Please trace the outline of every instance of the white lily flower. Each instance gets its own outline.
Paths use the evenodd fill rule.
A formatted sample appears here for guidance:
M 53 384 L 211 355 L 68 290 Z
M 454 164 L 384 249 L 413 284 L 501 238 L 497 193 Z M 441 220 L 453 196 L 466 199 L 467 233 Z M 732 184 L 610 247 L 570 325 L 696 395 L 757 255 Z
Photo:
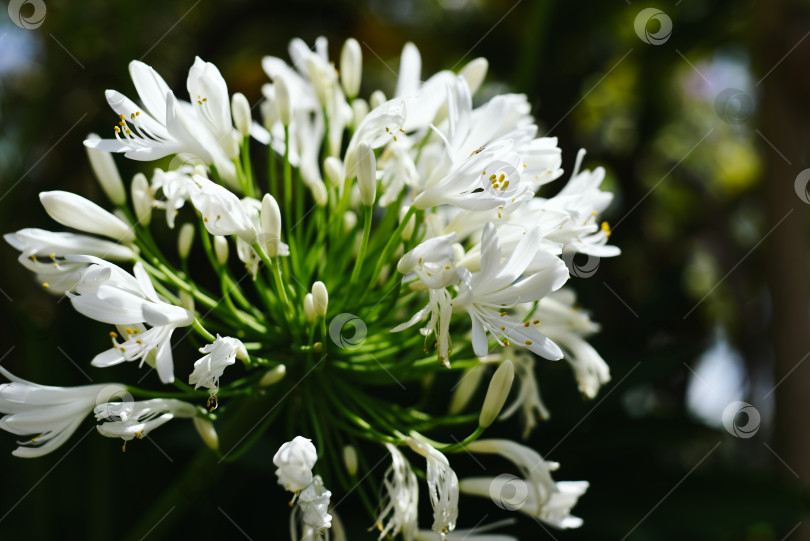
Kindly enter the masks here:
M 219 123 L 219 112 L 210 114 L 210 118 L 199 118 L 192 104 L 177 100 L 168 85 L 153 68 L 139 61 L 131 61 L 130 74 L 144 107 L 140 107 L 125 96 L 114 90 L 106 90 L 107 103 L 119 115 L 120 121 L 115 128 L 115 139 L 85 140 L 85 146 L 108 152 L 124 152 L 127 158 L 142 161 L 152 161 L 169 155 L 186 152 L 200 157 L 206 164 L 214 165 L 223 179 L 230 183 L 236 183 L 236 167 L 226 155 L 225 145 L 230 145 L 231 141 L 220 142 L 209 127 L 213 119 Z M 189 86 L 196 88 L 203 88 L 201 78 L 206 79 L 207 87 L 219 98 L 218 88 L 209 70 L 198 67 L 194 72 L 194 78 L 190 77 Z
M 237 339 L 229 337 L 222 337 L 217 333 L 216 341 L 201 348 L 198 350 L 205 355 L 194 363 L 194 369 L 189 378 L 189 384 L 194 385 L 196 390 L 202 386 L 211 390 L 212 394 L 216 394 L 219 387 L 219 379 L 227 367 L 235 363 L 236 358 L 243 360 L 248 359 L 248 354 L 243 343 Z
M 188 189 L 191 200 L 196 209 L 202 214 L 205 227 L 210 234 L 223 236 L 235 235 L 251 245 L 257 242 L 258 234 L 256 225 L 249 215 L 237 196 L 225 188 L 200 175 L 194 175 L 192 181 L 188 183 Z
M 189 197 L 189 184 L 195 168 L 189 165 L 184 165 L 178 169 L 170 171 L 164 171 L 160 169 L 155 169 L 150 190 L 153 196 L 153 205 L 158 208 L 164 209 L 166 213 L 166 221 L 170 229 L 174 229 L 176 216 Z M 159 191 L 162 195 L 163 199 L 156 199 L 155 196 Z
M 66 191 L 57 190 L 57 191 L 40 192 L 40 200 L 47 213 L 56 221 L 61 224 L 85 232 L 106 236 L 125 243 L 130 243 L 134 241 L 135 235 L 131 227 L 119 218 L 83 197 Z
M 39 385 L 15 376 L 0 365 L 0 373 L 8 379 L 9 383 L 0 384 L 0 413 L 6 414 L 0 419 L 0 428 L 18 436 L 37 435 L 30 440 L 18 442 L 20 446 L 11 453 L 15 456 L 29 458 L 43 456 L 58 448 L 66 442 L 97 403 L 97 399 L 108 400 L 117 393 L 126 392 L 126 387 L 116 384 L 102 384 L 72 387 L 59 387 Z
M 175 418 L 195 418 L 199 411 L 198 407 L 186 402 L 174 399 L 152 399 L 143 401 L 118 401 L 98 404 L 94 409 L 94 413 L 98 421 L 106 421 L 96 427 L 102 436 L 114 438 L 119 437 L 126 442 L 135 438 L 142 439 L 155 429 Z
M 233 143 L 241 138 L 235 131 L 232 121 L 230 101 L 227 85 L 218 68 L 212 63 L 203 61 L 200 57 L 195 57 L 195 61 L 189 71 L 187 82 L 187 88 L 193 109 L 197 116 L 213 135 L 230 159 L 238 158 L 238 144 Z
M 447 534 L 454 530 L 458 514 L 458 505 L 459 489 L 458 478 L 444 455 L 429 444 L 412 438 L 407 438 L 403 440 L 417 453 L 425 457 L 427 465 L 426 474 L 430 499 L 434 512 L 434 521 L 431 529 L 444 539 Z
M 555 462 L 545 461 L 540 454 L 528 447 L 509 440 L 493 439 L 489 440 L 478 440 L 467 445 L 468 452 L 486 454 L 498 454 L 514 463 L 521 472 L 528 489 L 526 500 L 519 507 L 520 511 L 555 527 L 568 528 L 580 527 L 582 520 L 569 515 L 571 509 L 588 487 L 588 483 L 584 481 L 556 483 L 551 476 L 551 472 L 559 468 L 559 464 Z M 482 496 L 491 497 L 493 478 L 472 478 L 461 481 L 461 490 L 465 493 Z
M 283 444 L 273 457 L 273 463 L 277 466 L 276 475 L 278 479 L 278 484 L 282 485 L 286 491 L 297 492 L 302 490 L 313 481 L 312 469 L 317 460 L 317 451 L 311 440 L 301 436 L 297 436 L 292 440 Z
M 99 354 L 92 361 L 93 366 L 104 367 L 115 365 L 125 361 L 141 360 L 156 368 L 162 382 L 170 383 L 174 380 L 171 346 L 171 335 L 176 328 L 191 325 L 194 320 L 193 314 L 187 310 L 160 300 L 148 275 L 139 261 L 135 266 L 132 276 L 115 265 L 99 259 L 87 256 L 70 256 L 72 261 L 92 263 L 76 287 L 76 294 L 70 294 L 71 303 L 78 312 L 95 320 L 116 325 L 125 336 L 123 342 L 118 342 L 116 333 L 111 333 L 113 348 Z M 144 324 L 152 326 L 148 330 Z
M 380 502 L 380 510 L 377 519 L 377 526 L 380 531 L 379 539 L 381 540 L 386 537 L 394 538 L 401 533 L 404 541 L 412 541 L 418 528 L 417 520 L 418 506 L 418 480 L 409 463 L 402 453 L 393 445 L 386 443 L 384 445 L 391 455 L 392 463 L 383 477 L 383 484 L 384 492 Z

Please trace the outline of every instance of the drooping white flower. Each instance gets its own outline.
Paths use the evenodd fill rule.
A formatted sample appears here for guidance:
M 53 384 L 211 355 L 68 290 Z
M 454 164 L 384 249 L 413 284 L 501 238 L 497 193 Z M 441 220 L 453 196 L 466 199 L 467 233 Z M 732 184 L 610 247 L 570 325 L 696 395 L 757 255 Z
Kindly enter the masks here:
M 121 401 L 102 403 L 93 408 L 97 421 L 105 421 L 96 427 L 101 435 L 111 438 L 120 437 L 126 442 L 134 438 L 141 439 L 145 437 L 153 430 L 175 418 L 195 418 L 199 411 L 198 407 L 184 401 L 173 399 L 152 399 L 143 401 Z
M 321 477 L 317 474 L 310 483 L 298 493 L 297 505 L 297 509 L 300 510 L 300 518 L 302 523 L 306 526 L 311 528 L 317 533 L 323 534 L 325 530 L 331 527 L 332 517 L 328 512 L 328 508 L 331 496 L 331 492 L 325 488 Z
M 72 387 L 60 387 L 39 385 L 15 376 L 0 365 L 0 373 L 11 382 L 0 384 L 0 413 L 6 414 L 0 419 L 0 428 L 16 435 L 23 436 L 33 435 L 33 439 L 17 442 L 21 445 L 11 453 L 16 456 L 28 458 L 43 456 L 58 448 L 66 442 L 97 403 L 97 399 L 108 400 L 117 393 L 125 393 L 125 387 L 117 384 L 103 384 Z
M 237 358 L 244 360 L 248 358 L 248 354 L 243 343 L 237 339 L 229 337 L 222 337 L 218 334 L 214 342 L 199 349 L 205 355 L 194 363 L 194 369 L 189 378 L 189 384 L 194 385 L 196 389 L 202 386 L 211 390 L 214 395 L 219 387 L 219 379 L 222 375 L 226 367 L 234 364 Z
M 313 481 L 312 469 L 317 459 L 317 451 L 311 440 L 301 436 L 297 436 L 292 440 L 283 444 L 273 457 L 273 462 L 277 467 L 276 474 L 279 484 L 289 491 L 294 492 L 302 490 Z
M 212 126 L 220 127 L 224 126 L 219 104 L 215 107 L 202 109 L 208 98 L 199 94 L 197 109 L 190 103 L 178 100 L 161 76 L 151 67 L 139 61 L 131 61 L 130 74 L 143 105 L 141 108 L 122 94 L 111 89 L 105 92 L 109 106 L 119 115 L 120 122 L 115 127 L 115 139 L 86 140 L 84 146 L 110 152 L 124 152 L 127 158 L 142 161 L 152 161 L 172 154 L 189 153 L 197 156 L 209 165 L 214 165 L 224 180 L 232 184 L 236 182 L 236 168 L 224 150 L 234 142 L 225 136 L 221 142 L 212 131 Z M 189 88 L 205 88 L 212 91 L 212 100 L 221 101 L 221 88 L 212 70 L 195 63 L 194 76 L 189 75 Z M 228 107 L 227 88 L 224 102 Z
M 258 232 L 256 226 L 237 196 L 224 187 L 200 175 L 194 175 L 192 181 L 188 183 L 188 191 L 193 204 L 202 215 L 204 224 L 210 234 L 223 236 L 236 235 L 249 244 L 255 244 L 258 238 Z
M 58 190 L 40 193 L 40 200 L 47 213 L 56 221 L 63 225 L 85 232 L 106 236 L 125 243 L 134 241 L 135 235 L 131 227 L 119 218 L 83 197 L 66 191 Z
M 426 474 L 429 494 L 434 513 L 434 519 L 432 530 L 444 538 L 449 532 L 454 531 L 458 513 L 458 505 L 459 489 L 458 478 L 444 455 L 429 444 L 412 438 L 406 438 L 405 441 L 413 451 L 425 457 L 427 465 Z
M 528 491 L 525 502 L 521 502 L 518 510 L 553 526 L 563 528 L 575 528 L 581 525 L 582 521 L 576 517 L 570 516 L 570 510 L 588 487 L 588 483 L 584 481 L 572 482 L 555 482 L 551 476 L 551 472 L 559 468 L 559 464 L 555 462 L 545 461 L 540 454 L 528 447 L 509 440 L 493 439 L 489 440 L 478 440 L 467 445 L 466 449 L 471 453 L 498 454 L 514 463 L 520 471 Z M 491 497 L 493 478 L 472 478 L 461 481 L 461 490 L 465 493 L 482 496 Z
M 392 463 L 384 475 L 383 480 L 384 492 L 380 501 L 380 509 L 376 523 L 380 532 L 379 539 L 381 540 L 386 537 L 394 538 L 401 533 L 404 541 L 413 541 L 415 533 L 418 527 L 417 521 L 418 507 L 418 480 L 409 463 L 402 453 L 393 445 L 385 442 L 385 446 L 391 455 Z
M 70 256 L 73 261 L 92 263 L 76 287 L 76 294 L 70 294 L 71 303 L 78 312 L 95 320 L 116 325 L 125 336 L 123 342 L 117 342 L 117 333 L 112 333 L 113 348 L 99 354 L 93 359 L 92 365 L 102 367 L 111 366 L 126 361 L 142 360 L 155 368 L 162 382 L 170 383 L 174 380 L 171 346 L 171 335 L 176 328 L 191 325 L 194 319 L 193 314 L 186 309 L 164 302 L 159 298 L 149 277 L 140 262 L 135 264 L 133 276 L 109 262 L 88 256 Z M 152 326 L 148 330 L 144 324 Z

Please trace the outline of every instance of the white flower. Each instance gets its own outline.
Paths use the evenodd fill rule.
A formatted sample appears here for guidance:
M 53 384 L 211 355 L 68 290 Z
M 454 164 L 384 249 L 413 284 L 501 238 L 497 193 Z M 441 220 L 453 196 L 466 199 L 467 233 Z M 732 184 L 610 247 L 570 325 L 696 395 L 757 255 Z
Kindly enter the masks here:
M 76 287 L 76 295 L 70 294 L 71 303 L 78 312 L 95 320 L 116 325 L 125 336 L 124 342 L 118 342 L 116 333 L 112 333 L 113 348 L 97 355 L 91 363 L 95 366 L 104 367 L 140 359 L 156 369 L 162 382 L 170 384 L 173 380 L 173 361 L 170 342 L 173 331 L 178 327 L 191 325 L 195 317 L 187 310 L 160 300 L 149 277 L 140 262 L 135 264 L 133 276 L 113 264 L 88 256 L 71 256 L 70 260 L 92 263 Z M 143 324 L 148 324 L 152 327 L 148 329 Z
M 187 88 L 193 109 L 197 116 L 211 132 L 216 140 L 222 147 L 228 157 L 234 160 L 238 155 L 238 146 L 235 142 L 241 139 L 232 124 L 230 101 L 226 82 L 216 66 L 212 63 L 203 61 L 200 57 L 195 57 L 195 61 L 189 71 L 187 82 Z
M 508 353 L 504 353 L 504 357 L 508 356 L 512 359 L 515 366 L 515 372 L 520 382 L 518 394 L 513 403 L 502 412 L 500 418 L 502 420 L 511 417 L 515 412 L 520 411 L 524 429 L 523 438 L 527 438 L 537 424 L 537 419 L 548 419 L 550 415 L 541 398 L 535 374 L 535 362 L 533 356 L 527 352 L 514 349 Z
M 201 386 L 209 388 L 214 394 L 219 387 L 219 379 L 222 375 L 226 367 L 234 364 L 236 358 L 247 359 L 248 354 L 241 340 L 229 337 L 222 337 L 218 335 L 214 342 L 199 349 L 200 352 L 206 354 L 194 363 L 194 369 L 189 378 L 189 384 L 194 385 L 196 390 Z
M 123 221 L 94 203 L 76 194 L 58 190 L 40 193 L 40 200 L 47 213 L 56 221 L 61 224 L 85 232 L 106 236 L 125 243 L 134 241 L 135 235 L 131 227 Z
M 170 171 L 164 171 L 160 169 L 155 169 L 152 180 L 151 193 L 154 195 L 161 191 L 164 200 L 154 199 L 153 206 L 166 210 L 166 219 L 168 227 L 173 229 L 175 225 L 175 218 L 180 208 L 182 208 L 189 196 L 188 191 L 188 187 L 191 180 L 191 176 L 194 172 L 194 168 L 189 165 L 184 165 L 178 169 Z
M 445 456 L 429 444 L 412 438 L 407 438 L 403 440 L 410 446 L 412 450 L 425 457 L 427 465 L 426 475 L 431 504 L 434 511 L 434 519 L 432 530 L 444 538 L 450 532 L 454 530 L 458 514 L 458 506 L 459 488 L 458 479 Z
M 100 434 L 107 437 L 120 437 L 126 442 L 134 438 L 141 439 L 145 437 L 153 430 L 175 418 L 194 418 L 198 413 L 198 408 L 189 403 L 174 399 L 153 399 L 144 401 L 121 401 L 102 403 L 95 407 L 94 413 L 98 421 L 106 421 L 96 427 Z
M 478 440 L 467 445 L 466 449 L 471 453 L 498 454 L 513 462 L 521 472 L 528 489 L 526 500 L 520 507 L 520 511 L 556 527 L 565 528 L 579 527 L 583 522 L 576 517 L 570 516 L 570 510 L 589 485 L 586 481 L 556 483 L 551 476 L 551 472 L 559 468 L 559 464 L 555 462 L 545 461 L 540 454 L 528 447 L 509 440 L 492 439 L 490 440 Z M 489 497 L 493 479 L 489 478 L 472 478 L 461 481 L 461 491 L 470 494 Z
M 301 514 L 301 520 L 305 526 L 312 528 L 317 533 L 322 533 L 327 529 L 331 527 L 332 518 L 328 511 L 329 502 L 331 497 L 331 492 L 325 489 L 323 482 L 320 476 L 316 475 L 313 479 L 300 493 L 297 500 L 297 506 Z
M 84 146 L 110 152 L 124 152 L 127 158 L 142 161 L 152 161 L 172 154 L 189 153 L 199 157 L 207 164 L 214 165 L 223 179 L 230 183 L 236 183 L 236 168 L 224 151 L 233 143 L 228 136 L 219 141 L 211 129 L 224 128 L 225 123 L 221 116 L 221 87 L 216 79 L 217 72 L 197 63 L 190 73 L 188 83 L 189 88 L 210 90 L 212 99 L 218 102 L 212 107 L 202 107 L 210 97 L 199 94 L 197 106 L 176 99 L 174 94 L 159 74 L 151 67 L 139 61 L 131 61 L 130 74 L 144 107 L 140 107 L 125 96 L 114 90 L 106 90 L 107 103 L 119 116 L 120 121 L 115 128 L 115 139 L 86 140 Z M 228 107 L 227 88 L 224 102 Z
M 381 540 L 386 537 L 395 537 L 401 533 L 404 541 L 413 541 L 417 527 L 418 499 L 418 480 L 406 458 L 395 446 L 385 442 L 385 446 L 391 455 L 392 463 L 383 477 L 383 484 L 384 492 L 380 501 L 380 510 L 377 519 L 377 525 L 380 532 L 379 539 Z
M 258 234 L 256 225 L 249 215 L 237 196 L 225 188 L 200 175 L 194 175 L 192 181 L 188 183 L 188 191 L 193 204 L 202 215 L 205 226 L 209 233 L 222 236 L 235 235 L 251 245 L 257 242 Z
M 64 444 L 94 407 L 98 397 L 108 401 L 113 394 L 125 392 L 125 387 L 115 384 L 104 384 L 73 387 L 58 387 L 39 385 L 15 376 L 1 366 L 0 373 L 11 382 L 0 385 L 0 413 L 6 414 L 0 419 L 0 428 L 19 436 L 35 435 L 32 440 L 17 442 L 21 445 L 11 453 L 16 456 L 29 458 L 43 456 Z
M 311 440 L 297 435 L 293 440 L 283 444 L 273 457 L 273 462 L 277 467 L 276 474 L 279 484 L 289 491 L 296 492 L 301 490 L 311 483 L 313 478 L 312 469 L 317 459 L 317 451 Z

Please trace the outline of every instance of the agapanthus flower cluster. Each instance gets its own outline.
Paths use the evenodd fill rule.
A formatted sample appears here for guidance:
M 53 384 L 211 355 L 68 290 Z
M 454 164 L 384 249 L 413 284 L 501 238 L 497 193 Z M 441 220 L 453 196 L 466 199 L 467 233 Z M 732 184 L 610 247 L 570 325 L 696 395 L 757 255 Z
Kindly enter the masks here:
M 14 454 L 37 457 L 61 447 L 92 412 L 100 434 L 128 442 L 190 418 L 206 444 L 225 461 L 241 455 L 261 437 L 279 444 L 290 434 L 303 434 L 282 445 L 272 460 L 282 489 L 292 492 L 290 526 L 293 539 L 345 538 L 332 495 L 350 495 L 365 506 L 380 539 L 474 539 L 488 528 L 457 530 L 466 494 L 496 498 L 497 476 L 459 478 L 451 465 L 453 454 L 500 455 L 513 463 L 527 494 L 515 509 L 556 528 L 578 527 L 582 521 L 570 513 L 588 482 L 554 481 L 556 467 L 522 442 L 481 438 L 492 424 L 520 413 L 525 437 L 550 413 L 541 399 L 537 371 L 545 361 L 567 360 L 583 396 L 591 399 L 610 378 L 607 365 L 585 339 L 599 328 L 574 302 L 569 269 L 574 254 L 614 257 L 620 250 L 608 244 L 611 229 L 599 219 L 612 197 L 600 189 L 604 170 L 581 170 L 584 151 L 578 154 L 574 171 L 553 197 L 544 186 L 563 175 L 556 138 L 540 137 L 527 96 L 517 94 L 480 95 L 489 64 L 479 57 L 457 72 L 442 71 L 422 80 L 420 51 L 411 43 L 403 48 L 396 84 L 362 98 L 362 49 L 355 39 L 346 41 L 336 62 L 324 37 L 312 48 L 297 38 L 289 46 L 290 62 L 268 55 L 261 66 L 269 79 L 252 104 L 242 93 L 231 94 L 217 66 L 196 57 L 183 90 L 172 89 L 152 67 L 135 60 L 129 66 L 137 100 L 111 89 L 105 92 L 116 123 L 84 141 L 90 163 L 113 208 L 58 189 L 39 194 L 46 213 L 72 233 L 28 228 L 5 236 L 45 290 L 68 298 L 77 314 L 110 325 L 108 344 L 87 360 L 97 368 L 129 363 L 134 384 L 116 383 L 70 388 L 38 386 L 0 369 L 9 382 L 0 386 L 0 428 L 25 437 Z M 154 164 L 125 184 L 113 155 Z M 242 426 L 251 408 L 267 412 L 252 426 Z M 419 500 L 430 501 L 433 518 L 418 515 Z M 391 465 L 381 475 L 368 466 L 382 460 Z

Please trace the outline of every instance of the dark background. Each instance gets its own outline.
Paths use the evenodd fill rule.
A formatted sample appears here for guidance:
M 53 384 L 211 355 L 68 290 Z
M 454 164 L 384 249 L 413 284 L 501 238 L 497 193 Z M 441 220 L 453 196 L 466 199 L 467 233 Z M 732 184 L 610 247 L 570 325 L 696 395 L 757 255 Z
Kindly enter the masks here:
M 633 29 L 636 15 L 651 4 L 618 0 L 581 2 L 511 0 L 247 2 L 150 2 L 48 1 L 45 22 L 35 30 L 22 30 L 0 11 L 0 231 L 37 227 L 58 230 L 39 206 L 37 192 L 63 188 L 103 202 L 80 143 L 90 131 L 106 134 L 116 120 L 103 99 L 106 87 L 134 95 L 126 63 L 139 58 L 155 67 L 183 97 L 186 73 L 196 54 L 220 67 L 231 92 L 242 91 L 255 103 L 266 79 L 259 62 L 266 53 L 285 58 L 290 38 L 328 36 L 333 59 L 346 37 L 355 36 L 364 48 L 363 96 L 379 87 L 392 94 L 401 46 L 411 40 L 422 50 L 423 76 L 485 55 L 490 62 L 488 82 L 478 97 L 509 90 L 528 94 L 543 133 L 559 137 L 568 172 L 580 146 L 589 150 L 585 166 L 606 166 L 606 187 L 617 196 L 607 215 L 623 256 L 603 261 L 594 275 L 573 284 L 603 330 L 592 342 L 612 367 L 613 380 L 593 402 L 582 401 L 566 365 L 540 362 L 540 386 L 553 418 L 536 431 L 529 443 L 562 466 L 556 479 L 588 479 L 592 486 L 574 512 L 586 520 L 580 531 L 554 532 L 521 515 L 507 531 L 523 539 L 746 540 L 810 540 L 806 487 L 810 474 L 810 386 L 808 294 L 808 205 L 795 192 L 795 177 L 807 167 L 810 123 L 810 1 L 684 1 L 655 3 L 673 22 L 672 36 L 659 46 L 643 42 Z M 273 474 L 272 455 L 281 439 L 272 435 L 227 469 L 195 460 L 200 443 L 190 424 L 177 422 L 120 451 L 120 441 L 98 437 L 88 420 L 62 449 L 38 460 L 12 458 L 13 436 L 0 435 L 0 530 L 3 538 L 161 539 L 179 536 L 232 539 L 286 539 L 288 506 Z M 74 385 L 132 378 L 132 366 L 100 371 L 89 366 L 90 357 L 107 345 L 106 327 L 77 316 L 68 305 L 43 292 L 15 260 L 17 253 L 3 242 L 0 251 L 2 364 L 17 374 L 43 384 Z M 758 432 L 751 438 L 733 437 L 719 422 L 724 408 L 736 399 L 752 403 L 762 417 Z M 486 501 L 462 497 L 460 528 L 512 516 Z M 374 538 L 366 529 L 373 524 L 350 497 L 337 507 L 353 538 Z M 190 491 L 161 498 L 195 459 Z M 141 165 L 117 159 L 125 180 Z M 476 468 L 461 454 L 453 460 L 460 473 Z M 430 509 L 421 510 L 422 527 L 429 526 Z M 503 427 L 504 434 L 518 434 L 517 424 Z M 382 455 L 367 449 L 372 464 Z M 551 195 L 562 180 L 546 188 Z

